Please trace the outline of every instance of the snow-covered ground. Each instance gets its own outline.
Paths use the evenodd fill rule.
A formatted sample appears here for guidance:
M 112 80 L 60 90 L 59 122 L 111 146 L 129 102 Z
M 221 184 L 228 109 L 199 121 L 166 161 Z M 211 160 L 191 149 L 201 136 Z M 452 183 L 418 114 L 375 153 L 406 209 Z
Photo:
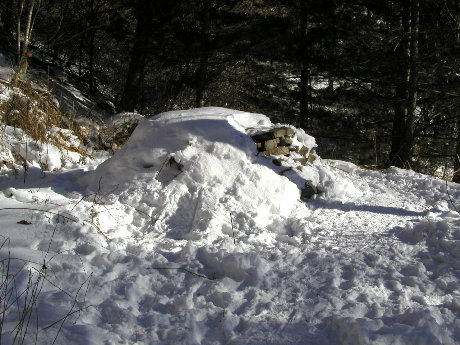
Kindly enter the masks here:
M 140 344 L 418 344 L 460 344 L 460 217 L 455 203 L 460 197 L 459 187 L 431 177 L 395 168 L 382 172 L 363 170 L 350 163 L 317 159 L 312 165 L 301 168 L 290 158 L 279 167 L 258 154 L 250 135 L 273 126 L 266 116 L 218 108 L 205 108 L 161 114 L 140 124 L 126 145 L 111 158 L 97 166 L 43 174 L 38 168 L 31 166 L 26 177 L 3 170 L 0 180 L 0 227 L 4 242 L 0 252 L 3 260 L 2 310 L 7 302 L 11 304 L 1 319 L 3 345 L 13 341 L 25 299 L 32 306 L 25 340 L 26 344 Z M 322 192 L 307 202 L 301 202 L 299 188 L 308 180 L 318 185 Z M 294 143 L 312 148 L 316 145 L 313 138 L 297 128 Z M 20 294 L 33 284 L 36 278 L 41 285 L 35 294 Z M 9 261 L 9 280 L 5 280 L 6 265 Z M 30 282 L 29 268 L 34 274 Z

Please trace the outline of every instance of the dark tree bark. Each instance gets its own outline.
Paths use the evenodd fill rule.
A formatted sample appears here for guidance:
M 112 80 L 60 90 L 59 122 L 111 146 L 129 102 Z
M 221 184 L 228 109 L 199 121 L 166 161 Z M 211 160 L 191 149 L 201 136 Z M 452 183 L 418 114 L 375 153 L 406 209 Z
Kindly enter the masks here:
M 299 87 L 299 102 L 301 123 L 302 127 L 310 128 L 309 113 L 309 104 L 311 99 L 310 94 L 311 72 L 311 65 L 309 57 L 310 52 L 309 51 L 309 16 L 310 0 L 300 0 L 300 49 L 299 54 L 301 65 L 301 71 Z
M 419 7 L 419 0 L 403 0 L 401 19 L 401 42 L 396 52 L 398 55 L 397 62 L 400 66 L 399 71 L 399 80 L 395 87 L 395 98 L 393 127 L 392 142 L 390 154 L 390 164 L 399 167 L 410 167 L 410 163 L 414 141 L 414 133 L 415 113 L 417 105 L 418 63 Z
M 197 77 L 196 98 L 195 103 L 196 107 L 204 107 L 204 94 L 206 87 L 207 83 L 207 79 L 209 58 L 209 38 L 211 22 L 210 13 L 211 3 L 210 5 L 210 0 L 203 0 L 201 39 L 202 45 L 200 55 L 200 60 L 199 67 L 197 73 Z
M 91 28 L 88 32 L 89 45 L 88 56 L 88 75 L 89 93 L 93 95 L 96 93 L 95 66 L 95 44 L 96 32 L 95 26 L 97 19 L 95 16 L 96 11 L 95 6 L 94 0 L 91 0 L 90 3 L 88 16 L 89 18 L 88 22 L 88 26 Z
M 456 144 L 456 148 L 454 162 L 454 173 L 452 181 L 458 183 L 460 183 L 460 104 L 456 103 L 454 110 L 455 111 L 456 119 L 456 127 L 457 131 Z M 460 47 L 460 30 L 459 30 L 456 36 L 455 42 L 456 46 Z M 460 25 L 459 28 L 457 29 L 460 29 Z
M 119 104 L 118 111 L 134 111 L 138 103 L 146 64 L 149 51 L 149 40 L 153 32 L 151 19 L 153 15 L 150 6 L 143 6 L 142 2 L 138 2 L 135 7 L 135 12 L 137 20 L 137 24 L 135 34 L 133 45 L 130 56 L 130 62 L 126 79 L 121 99 Z
M 54 34 L 49 41 L 48 45 L 52 47 L 52 58 L 54 63 L 57 64 L 59 63 L 59 59 L 62 47 L 62 45 L 59 41 L 61 36 L 63 33 L 63 25 L 67 17 L 70 6 L 70 0 L 66 0 L 60 4 L 60 15 L 56 30 Z M 90 7 L 93 8 L 93 6 Z
M 419 66 L 418 65 L 418 52 L 419 30 L 419 0 L 411 0 L 411 13 L 410 47 L 409 64 L 410 68 L 408 88 L 407 121 L 405 137 L 407 144 L 404 151 L 403 158 L 408 162 L 412 157 L 412 151 L 414 143 L 414 136 L 415 114 L 417 106 L 417 95 Z
M 460 106 L 456 106 L 457 117 L 456 121 L 457 133 L 457 138 L 455 155 L 454 162 L 454 173 L 452 181 L 458 183 L 460 183 Z

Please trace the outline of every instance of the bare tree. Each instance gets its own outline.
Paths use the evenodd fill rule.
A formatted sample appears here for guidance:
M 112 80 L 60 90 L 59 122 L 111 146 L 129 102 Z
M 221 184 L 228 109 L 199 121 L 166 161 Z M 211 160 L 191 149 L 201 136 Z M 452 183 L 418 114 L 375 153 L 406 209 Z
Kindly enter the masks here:
M 24 55 L 29 49 L 30 44 L 35 20 L 39 11 L 41 7 L 41 0 L 18 0 L 17 5 L 17 19 L 16 17 L 17 24 L 16 28 L 17 46 L 17 58 L 19 63 L 21 59 Z M 24 18 L 26 20 L 23 27 L 23 22 Z
M 28 57 L 32 55 L 29 52 L 29 47 L 31 40 L 35 20 L 40 9 L 41 5 L 41 0 L 18 0 L 17 3 L 16 32 L 17 66 L 15 75 L 13 79 L 13 85 L 16 85 L 19 79 L 20 74 L 26 74 L 28 67 Z M 25 20 L 25 24 L 23 26 L 23 20 Z
M 309 104 L 311 100 L 311 76 L 310 49 L 309 20 L 310 13 L 309 13 L 311 4 L 310 0 L 300 0 L 300 48 L 299 55 L 301 63 L 301 71 L 299 87 L 300 115 L 301 119 L 308 129 L 310 125 L 309 116 Z
M 208 68 L 209 60 L 209 39 L 211 23 L 210 13 L 211 5 L 211 0 L 203 0 L 202 6 L 203 6 L 202 12 L 201 29 L 201 39 L 202 45 L 200 53 L 200 60 L 199 67 L 197 73 L 196 103 L 196 107 L 200 107 L 204 106 L 204 92 L 206 87 L 207 81 Z
M 390 155 L 390 164 L 400 167 L 406 167 L 412 156 L 412 152 L 414 136 L 415 115 L 417 104 L 418 68 L 419 13 L 419 0 L 402 0 L 401 19 L 401 37 L 400 44 L 396 52 L 398 56 L 397 60 L 400 67 L 399 74 L 399 78 L 395 88 L 395 102 L 394 111 L 392 143 Z

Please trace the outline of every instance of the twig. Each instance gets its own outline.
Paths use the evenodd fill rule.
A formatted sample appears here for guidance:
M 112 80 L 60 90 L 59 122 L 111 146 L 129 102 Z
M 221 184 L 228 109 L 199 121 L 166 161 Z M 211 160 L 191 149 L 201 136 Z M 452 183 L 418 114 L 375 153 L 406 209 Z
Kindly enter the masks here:
M 29 263 L 36 264 L 36 265 L 40 265 L 42 263 L 35 262 L 33 261 L 20 258 L 13 257 L 7 256 L 9 257 L 0 260 L 0 263 L 4 263 L 5 261 L 7 262 L 11 260 L 15 260 L 24 262 L 24 266 L 25 265 Z
M 293 168 L 291 167 L 287 167 L 289 168 L 285 168 L 279 172 L 278 173 L 279 175 L 284 176 L 286 175 L 283 175 L 287 172 L 292 170 Z
M 75 204 L 74 205 L 71 210 L 74 210 L 77 205 L 87 198 L 88 198 L 96 194 L 97 195 L 99 194 L 99 190 L 97 193 L 91 193 L 87 195 L 82 196 L 79 201 Z M 100 195 L 104 197 L 114 192 L 119 187 L 118 183 L 114 188 L 106 193 Z M 101 200 L 101 198 L 98 199 Z M 100 203 L 98 202 L 97 202 L 98 204 Z
M 73 309 L 75 305 L 77 302 L 78 296 L 85 283 L 89 281 L 91 278 L 93 273 L 91 273 L 87 279 L 81 284 L 76 294 L 71 308 L 69 313 L 68 313 L 62 318 L 56 322 L 53 324 L 55 324 L 60 321 L 62 321 L 59 328 L 57 333 L 52 343 L 52 345 L 54 345 L 59 335 L 64 324 L 68 317 L 74 314 Z M 79 309 L 74 312 L 79 312 L 84 309 L 83 308 L 79 308 Z
M 47 259 L 56 229 L 55 227 L 42 263 L 40 268 L 31 267 L 28 271 L 28 277 L 24 288 L 19 289 L 16 281 L 17 277 L 24 269 L 27 263 L 40 264 L 29 260 L 11 257 L 11 254 L 8 248 L 8 258 L 0 260 L 2 279 L 0 283 L 0 305 L 1 309 L 0 314 L 0 345 L 1 343 L 1 334 L 4 334 L 3 329 L 5 317 L 10 313 L 9 310 L 15 305 L 17 309 L 17 322 L 14 328 L 9 332 L 14 335 L 13 344 L 23 344 L 30 336 L 31 327 L 36 327 L 35 343 L 37 343 L 39 328 L 39 319 L 38 302 L 45 282 L 47 282 L 69 297 L 73 298 L 73 303 L 71 308 L 68 313 L 58 320 L 44 329 L 47 329 L 61 322 L 54 339 L 53 344 L 55 343 L 59 335 L 66 320 L 71 316 L 86 310 L 93 305 L 86 305 L 86 298 L 92 274 L 81 284 L 75 295 L 63 290 L 47 277 L 48 270 L 47 266 L 59 253 Z M 24 263 L 17 273 L 10 273 L 10 264 L 12 260 L 24 261 Z M 4 238 L 0 245 L 1 250 L 11 240 L 0 235 Z M 85 283 L 87 286 L 84 292 L 83 301 L 79 301 L 80 293 L 83 291 Z M 74 310 L 77 305 L 78 309 Z
M 75 310 L 71 312 L 70 312 L 60 319 L 49 325 L 43 328 L 43 330 L 46 330 L 52 327 L 63 320 L 63 319 L 67 318 L 72 315 L 95 306 L 93 305 L 89 305 L 78 309 L 79 310 Z
M 139 208 L 134 208 L 134 210 L 143 215 L 147 217 L 148 218 L 150 218 L 151 222 L 155 224 L 155 222 L 159 220 L 159 218 L 154 218 L 153 215 L 149 215 L 148 213 L 138 209 Z
M 58 223 L 56 223 L 53 229 L 53 230 L 48 246 L 47 250 L 45 254 L 44 261 L 46 261 L 46 259 L 50 251 L 52 243 L 54 238 L 55 232 L 56 232 Z
M 74 296 L 57 285 L 48 278 L 47 277 L 43 277 L 46 281 L 57 289 L 61 292 L 65 294 L 69 297 L 73 297 Z M 40 271 L 38 269 L 34 268 L 31 269 L 35 270 L 38 274 Z
M 94 210 L 95 205 L 98 204 L 103 206 L 111 217 L 117 222 L 117 220 L 110 212 L 108 208 L 104 205 L 103 201 L 99 196 L 101 190 L 101 186 L 102 176 L 101 176 L 98 182 L 98 190 L 94 195 L 93 203 L 92 207 Z M 114 190 L 118 189 L 118 185 L 117 185 Z M 105 194 L 104 196 L 106 196 Z

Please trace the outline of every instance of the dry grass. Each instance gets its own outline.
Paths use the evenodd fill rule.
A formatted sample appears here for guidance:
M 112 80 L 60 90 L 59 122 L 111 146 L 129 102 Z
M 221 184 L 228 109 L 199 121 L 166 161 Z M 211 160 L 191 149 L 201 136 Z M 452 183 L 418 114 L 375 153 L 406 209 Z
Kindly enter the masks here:
M 52 144 L 59 148 L 78 153 L 88 158 L 89 154 L 83 149 L 75 146 L 72 142 L 70 137 L 64 133 L 50 131 L 54 127 L 72 130 L 81 142 L 85 141 L 82 131 L 73 118 L 61 111 L 57 102 L 44 84 L 40 83 L 25 82 L 19 81 L 8 99 L 4 102 L 0 104 L 0 114 L 2 123 L 13 127 L 20 128 L 29 136 L 33 139 L 39 141 Z

